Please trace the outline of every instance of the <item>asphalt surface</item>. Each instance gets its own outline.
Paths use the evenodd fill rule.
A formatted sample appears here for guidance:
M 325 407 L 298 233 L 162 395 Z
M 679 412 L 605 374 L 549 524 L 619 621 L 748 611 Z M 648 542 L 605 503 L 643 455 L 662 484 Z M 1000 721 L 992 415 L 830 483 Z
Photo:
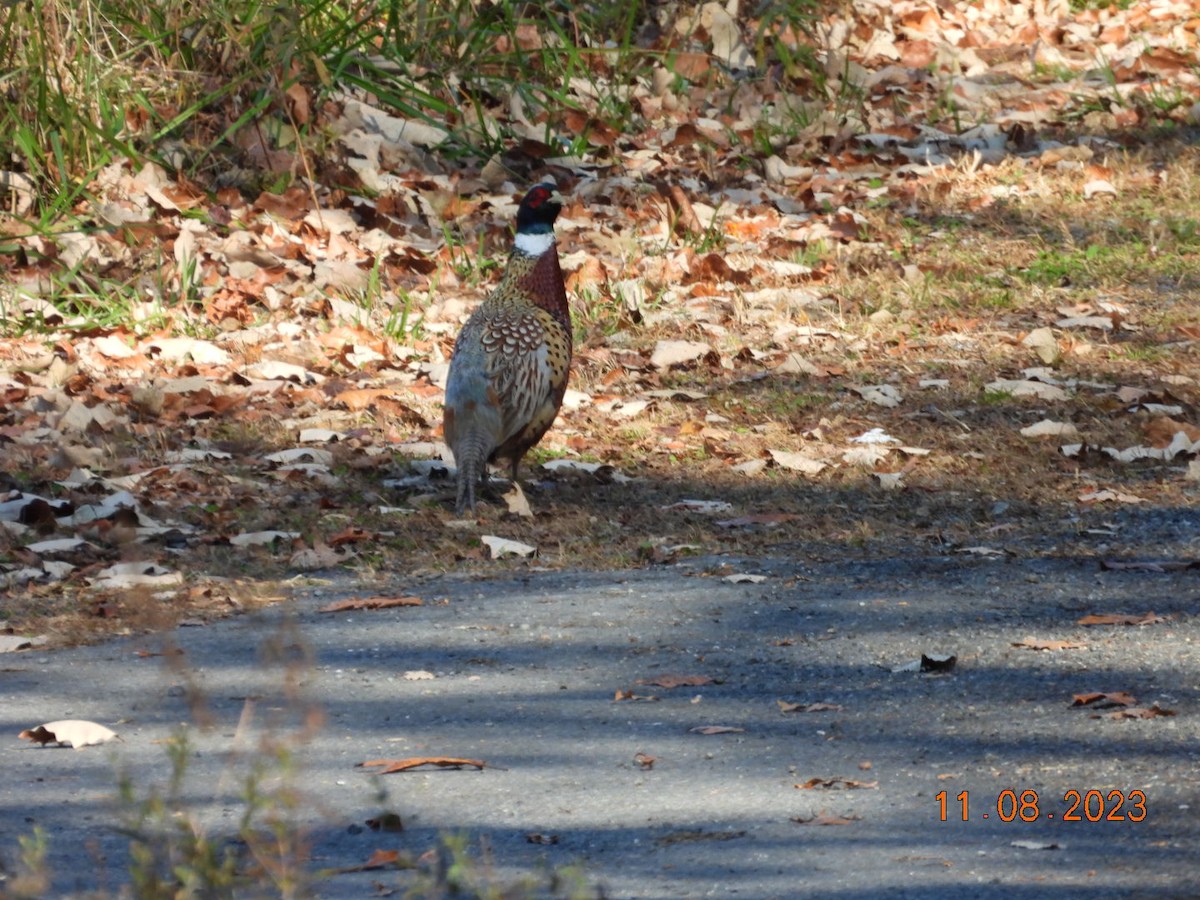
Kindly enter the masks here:
M 1101 571 L 1096 559 L 981 559 L 965 556 L 828 562 L 722 557 L 619 573 L 530 572 L 521 578 L 357 585 L 343 575 L 260 614 L 72 650 L 0 654 L 0 858 L 10 891 L 18 868 L 17 838 L 40 826 L 48 836 L 51 897 L 127 891 L 130 802 L 117 802 L 117 772 L 128 772 L 137 798 L 168 790 L 170 736 L 187 724 L 191 744 L 180 790 L 187 819 L 219 846 L 235 834 L 246 805 L 246 775 L 257 770 L 266 807 L 302 828 L 308 860 L 290 874 L 299 895 L 333 898 L 403 895 L 429 868 L 355 870 L 380 850 L 417 860 L 447 834 L 466 840 L 476 875 L 498 882 L 575 865 L 593 896 L 634 898 L 707 897 L 1199 897 L 1200 628 L 1196 616 L 1198 572 Z M 97 721 L 118 731 L 123 741 L 76 751 L 17 740 L 21 729 L 68 717 Z M 1120 720 L 1071 705 L 1075 694 L 1122 691 L 1176 715 Z M 455 757 L 485 761 L 483 771 L 427 768 L 378 777 L 359 762 L 414 757 Z M 339 599 L 390 592 L 419 594 L 423 606 L 325 614 L 317 608 Z M 1144 627 L 1083 627 L 1081 615 L 1150 612 L 1174 618 Z M 1028 637 L 1082 643 L 1082 648 L 1038 652 L 1013 645 Z M 956 656 L 949 672 L 902 670 L 923 656 Z M 668 688 L 640 683 L 665 676 L 705 676 L 713 683 Z M 388 812 L 399 815 L 403 831 L 375 830 L 367 823 Z M 1071 791 L 1080 792 L 1079 821 L 1065 820 Z M 834 708 L 785 713 L 778 701 Z M 726 581 L 734 572 L 766 576 L 760 584 Z M 257 894 L 279 895 L 264 871 Z M 242 846 L 242 869 L 254 867 L 253 854 Z M 652 699 L 613 700 L 619 690 Z M 702 735 L 704 725 L 738 730 Z

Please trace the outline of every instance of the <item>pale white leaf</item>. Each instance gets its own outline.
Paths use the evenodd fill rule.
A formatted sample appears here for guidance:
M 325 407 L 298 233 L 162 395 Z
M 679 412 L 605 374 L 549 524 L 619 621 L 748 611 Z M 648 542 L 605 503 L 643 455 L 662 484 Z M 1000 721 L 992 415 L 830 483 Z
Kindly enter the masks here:
M 1060 387 L 1039 381 L 1025 380 L 999 380 L 988 383 L 984 389 L 990 392 L 1007 394 L 1014 397 L 1031 396 L 1046 400 L 1060 401 L 1067 399 L 1067 393 Z
M 43 635 L 29 637 L 18 635 L 6 634 L 0 634 L 0 653 L 13 652 L 32 648 L 46 644 L 47 638 Z
M 842 454 L 842 460 L 848 464 L 858 466 L 863 468 L 872 469 L 880 462 L 886 459 L 890 452 L 890 448 L 875 446 L 849 448 Z
M 1128 493 L 1106 489 L 1099 489 L 1086 492 L 1078 497 L 1079 501 L 1083 503 L 1116 502 L 1131 504 L 1144 503 L 1144 499 Z
M 173 452 L 166 456 L 166 461 L 184 463 L 211 460 L 217 460 L 232 459 L 232 453 L 212 449 L 186 448 L 179 451 Z
M 296 464 L 309 463 L 329 467 L 334 463 L 334 455 L 330 451 L 317 448 L 291 448 L 270 454 L 264 457 L 264 461 L 285 464 Z
M 818 459 L 813 458 L 799 452 L 777 450 L 773 449 L 769 451 L 772 458 L 777 465 L 793 471 L 798 471 L 806 475 L 815 475 L 827 467 L 827 463 Z
M 102 484 L 104 479 L 92 472 L 87 467 L 77 467 L 70 472 L 64 479 L 55 483 L 62 486 L 77 489 L 94 485 Z
M 425 670 L 410 670 L 403 673 L 403 680 L 412 681 L 435 680 L 435 674 Z
M 1022 340 L 1022 344 L 1033 350 L 1042 361 L 1048 365 L 1053 364 L 1061 357 L 1061 351 L 1052 331 L 1049 327 L 1042 327 L 1032 331 Z
M 1182 415 L 1185 409 L 1180 405 L 1152 403 L 1145 403 L 1137 407 L 1137 409 L 1153 413 L 1172 417 Z
M 318 541 L 311 547 L 303 547 L 293 553 L 289 560 L 289 567 L 304 570 L 310 570 L 327 568 L 338 565 L 348 560 L 355 558 L 356 554 L 351 550 L 340 550 Z
M 114 589 L 136 587 L 169 587 L 183 584 L 183 574 L 152 563 L 140 562 L 125 562 L 115 564 L 99 572 L 91 582 L 97 586 L 106 589 Z
M 177 362 L 189 360 L 201 365 L 225 365 L 231 362 L 231 357 L 226 351 L 208 341 L 185 337 L 160 338 L 147 343 L 146 348 L 151 354 L 160 357 L 163 361 Z
M 853 443 L 874 444 L 898 443 L 897 439 L 888 434 L 884 429 L 876 427 L 850 440 Z
M 1068 437 L 1077 435 L 1077 428 L 1070 422 L 1059 422 L 1046 419 L 1021 429 L 1020 434 L 1026 437 L 1040 437 L 1045 436 Z
M 533 513 L 522 489 L 519 483 L 514 481 L 509 492 L 505 493 L 503 497 L 509 512 L 520 517 L 533 518 Z
M 732 466 L 731 470 L 740 474 L 751 476 L 761 473 L 767 467 L 767 460 L 759 458 L 755 458 Z
M 521 557 L 530 557 L 537 553 L 537 547 L 500 537 L 486 535 L 481 537 L 482 543 L 489 548 L 492 559 L 497 559 L 510 555 Z
M 667 369 L 674 365 L 678 365 L 694 361 L 707 355 L 711 350 L 708 344 L 700 342 L 676 340 L 665 340 L 657 342 L 650 361 L 653 366 L 660 369 Z
M 205 389 L 215 393 L 222 393 L 221 386 L 210 379 L 199 375 L 156 381 L 153 385 L 164 394 L 182 394 L 195 393 Z
M 610 464 L 582 462 L 577 460 L 557 459 L 541 464 L 542 469 L 552 472 L 577 472 L 594 476 L 597 480 L 606 483 L 626 483 L 634 480 Z
M 43 744 L 53 742 L 60 744 L 68 744 L 77 750 L 89 746 L 98 745 L 120 738 L 117 734 L 105 726 L 86 720 L 59 720 L 40 725 L 33 729 L 22 732 L 20 736 Z
M 247 374 L 251 377 L 256 379 L 289 381 L 304 385 L 312 385 L 324 381 L 324 376 L 310 371 L 301 366 L 276 360 L 267 360 L 249 368 Z
M 707 2 L 700 9 L 700 23 L 711 39 L 713 56 L 729 68 L 746 70 L 758 68 L 755 57 L 742 39 L 741 25 L 720 2 Z
M 897 472 L 895 473 L 872 473 L 882 489 L 887 490 L 896 490 L 903 487 L 902 480 L 903 472 Z
M 53 553 L 64 553 L 77 551 L 89 546 L 87 541 L 76 538 L 64 538 L 42 541 L 27 545 L 24 549 L 39 555 Z
M 333 442 L 345 439 L 345 433 L 325 428 L 305 428 L 300 431 L 298 439 L 300 443 L 324 443 Z
M 1118 193 L 1116 188 L 1108 181 L 1103 179 L 1094 179 L 1086 183 L 1083 188 L 1083 191 L 1085 199 L 1091 199 L 1100 194 L 1116 195 Z
M 1022 839 L 1010 842 L 1011 846 L 1021 849 L 1042 851 L 1049 850 L 1062 850 L 1066 849 L 1066 845 L 1058 842 L 1050 842 L 1028 839 Z
M 562 407 L 569 411 L 576 410 L 589 405 L 593 402 L 590 395 L 583 392 L 572 389 L 567 389 L 564 395 Z
M 650 401 L 644 400 L 631 400 L 614 405 L 611 410 L 612 414 L 620 418 L 627 419 L 632 419 L 639 415 L 650 406 Z
M 767 576 L 742 573 L 737 573 L 724 576 L 722 580 L 732 583 L 747 583 L 758 584 L 767 581 Z
M 300 533 L 275 530 L 253 532 L 237 534 L 229 539 L 229 543 L 233 546 L 245 547 L 259 545 L 267 545 L 279 542 L 290 542 L 300 537 Z
M 1113 330 L 1113 318 L 1106 316 L 1071 316 L 1054 322 L 1058 328 L 1094 328 L 1104 330 Z
M 729 512 L 733 510 L 732 504 L 722 501 L 691 499 L 684 499 L 668 506 L 660 507 L 662 510 L 669 511 L 679 510 L 707 514 L 717 514 Z
M 814 363 L 805 358 L 800 353 L 790 352 L 781 364 L 775 367 L 773 371 L 778 374 L 797 374 L 819 376 L 823 374 L 823 370 Z
M 887 408 L 894 408 L 902 402 L 903 398 L 900 392 L 894 386 L 887 384 L 862 386 L 851 388 L 864 399 L 871 403 Z
M 95 339 L 92 343 L 93 348 L 99 353 L 111 359 L 125 359 L 135 355 L 136 351 L 121 339 L 115 336 L 104 336 Z

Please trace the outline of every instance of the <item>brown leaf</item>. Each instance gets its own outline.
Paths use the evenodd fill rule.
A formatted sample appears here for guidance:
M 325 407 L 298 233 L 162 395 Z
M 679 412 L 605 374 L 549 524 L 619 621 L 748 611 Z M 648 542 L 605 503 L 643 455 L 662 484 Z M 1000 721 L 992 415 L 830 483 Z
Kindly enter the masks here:
M 1155 704 L 1150 707 L 1137 707 L 1121 708 L 1105 714 L 1106 718 L 1121 719 L 1129 718 L 1142 719 L 1160 717 L 1169 717 L 1177 715 L 1176 711 L 1162 708 Z
M 1133 707 L 1137 702 L 1136 698 L 1127 692 L 1090 692 L 1073 695 L 1073 701 L 1072 706 L 1081 707 L 1086 707 L 1094 709 L 1118 706 Z
M 400 851 L 377 848 L 365 863 L 334 870 L 340 874 L 345 874 L 386 868 L 401 865 L 401 856 Z
M 731 726 L 709 725 L 704 726 L 699 726 L 689 729 L 689 733 L 696 733 L 704 735 L 711 735 L 731 733 L 744 733 L 745 729 Z
M 1152 612 L 1139 615 L 1135 614 L 1089 614 L 1079 619 L 1076 623 L 1084 626 L 1103 625 L 1114 625 L 1141 626 L 1155 624 L 1165 621 L 1166 617 L 1157 615 Z
M 814 777 L 801 784 L 795 784 L 794 787 L 801 790 L 824 789 L 840 789 L 844 790 L 859 789 L 878 789 L 878 781 L 867 782 L 841 778 L 831 778 L 825 779 Z
M 1086 649 L 1086 644 L 1065 640 L 1039 640 L 1032 637 L 1028 637 L 1020 641 L 1013 642 L 1011 646 L 1041 651 L 1054 651 L 1074 649 Z
M 1170 445 L 1176 434 L 1180 432 L 1184 433 L 1188 440 L 1193 442 L 1200 441 L 1200 428 L 1186 423 L 1177 421 L 1165 416 L 1158 416 L 1146 423 L 1143 429 L 1144 434 L 1151 447 L 1164 448 Z
M 715 683 L 711 677 L 695 675 L 664 675 L 646 679 L 638 679 L 634 684 L 649 686 L 655 686 L 667 689 L 683 686 L 700 686 Z
M 776 700 L 782 713 L 803 712 L 841 711 L 845 708 L 839 705 L 820 702 L 808 703 L 793 703 L 781 700 Z
M 634 761 L 642 768 L 647 770 L 652 769 L 657 757 L 640 752 L 634 755 Z
M 447 757 L 416 757 L 401 759 L 379 759 L 360 762 L 357 767 L 369 768 L 382 767 L 377 774 L 388 774 L 410 770 L 421 766 L 430 765 L 443 768 L 461 769 L 465 767 L 473 767 L 480 770 L 487 768 L 501 768 L 481 760 Z
M 667 60 L 668 64 L 675 73 L 681 77 L 693 81 L 697 80 L 709 70 L 710 64 L 708 54 L 703 52 L 679 52 Z
M 332 603 L 319 609 L 318 612 L 327 613 L 357 610 L 378 609 L 398 607 L 411 607 L 423 605 L 423 600 L 415 596 L 387 597 L 376 596 L 376 597 L 363 598 L 353 597 Z
M 615 693 L 613 702 L 629 701 L 638 702 L 657 702 L 659 698 L 653 695 L 638 695 L 629 690 L 618 690 Z
M 858 816 L 847 816 L 849 817 L 822 814 L 811 818 L 795 817 L 791 817 L 790 821 L 801 825 L 824 826 L 840 826 L 849 825 L 862 819 Z
M 525 838 L 528 843 L 542 845 L 553 845 L 558 844 L 560 839 L 558 835 L 551 835 L 533 832 L 525 834 Z
M 374 540 L 377 535 L 360 527 L 349 527 L 341 532 L 330 537 L 328 543 L 332 547 L 337 547 L 346 544 L 355 543 Z

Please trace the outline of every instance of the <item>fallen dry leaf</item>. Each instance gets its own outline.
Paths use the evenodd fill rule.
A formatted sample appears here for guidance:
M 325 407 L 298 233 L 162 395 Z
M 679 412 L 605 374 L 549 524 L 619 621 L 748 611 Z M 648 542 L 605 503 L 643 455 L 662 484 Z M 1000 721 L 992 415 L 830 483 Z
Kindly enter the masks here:
M 731 726 L 711 725 L 697 726 L 689 729 L 689 733 L 695 733 L 705 735 L 712 735 L 734 733 L 744 733 L 745 729 Z
M 1143 614 L 1089 614 L 1077 620 L 1077 624 L 1086 626 L 1107 625 L 1142 626 L 1161 623 L 1166 619 L 1152 612 Z
M 781 712 L 787 713 L 800 712 L 807 713 L 812 712 L 835 711 L 841 711 L 845 708 L 839 705 L 820 702 L 807 703 L 793 703 L 781 700 L 776 700 Z
M 1176 711 L 1162 708 L 1155 704 L 1150 707 L 1132 707 L 1122 708 L 1103 714 L 1103 718 L 1123 719 L 1127 718 L 1134 719 L 1144 719 L 1160 717 L 1170 717 L 1178 715 Z M 1101 717 L 1098 713 L 1097 718 Z
M 616 690 L 613 702 L 631 701 L 632 702 L 657 702 L 660 698 L 653 695 L 638 695 L 629 690 Z
M 401 759 L 380 759 L 365 761 L 357 764 L 357 767 L 368 768 L 381 768 L 376 774 L 388 774 L 406 771 L 427 765 L 441 768 L 460 769 L 467 767 L 472 767 L 481 770 L 488 768 L 501 768 L 481 760 L 447 757 L 417 757 Z
M 358 865 L 340 868 L 334 871 L 340 874 L 346 874 L 383 869 L 403 865 L 402 858 L 400 851 L 380 848 L 376 848 L 366 862 Z
M 813 826 L 842 826 L 849 825 L 861 820 L 861 816 L 847 816 L 827 815 L 824 814 L 808 818 L 798 817 L 790 817 L 790 821 L 800 825 Z
M 711 677 L 695 675 L 664 675 L 645 679 L 638 679 L 634 683 L 638 685 L 653 686 L 669 689 L 681 686 L 699 686 L 716 683 Z
M 510 514 L 525 518 L 533 518 L 532 510 L 519 483 L 514 480 L 509 491 L 502 496 Z
M 1020 641 L 1012 642 L 1012 646 L 1040 651 L 1056 651 L 1078 649 L 1087 649 L 1086 644 L 1065 640 L 1040 640 L 1029 636 Z
M 334 602 L 316 610 L 322 613 L 330 613 L 347 611 L 419 606 L 423 605 L 423 600 L 413 596 L 391 597 L 376 596 L 376 597 L 363 598 L 353 597 Z
M 1079 502 L 1087 504 L 1107 502 L 1116 502 L 1130 504 L 1146 503 L 1145 499 L 1126 492 L 1107 489 L 1093 490 L 1085 492 L 1078 497 Z
M 1072 707 L 1087 707 L 1093 709 L 1104 708 L 1116 706 L 1131 707 L 1137 703 L 1136 697 L 1126 692 L 1092 692 L 1073 695 Z
M 867 782 L 841 778 L 829 778 L 825 779 L 814 777 L 803 783 L 795 784 L 794 788 L 802 790 L 827 789 L 848 790 L 857 789 L 878 789 L 878 781 Z
M 18 737 L 44 746 L 49 743 L 57 743 L 61 745 L 69 745 L 78 750 L 88 746 L 98 745 L 114 740 L 120 740 L 119 735 L 103 725 L 86 720 L 58 720 L 21 731 Z
M 1033 840 L 1023 839 L 1010 842 L 1011 846 L 1021 849 L 1034 850 L 1053 850 L 1062 849 L 1058 843 Z
M 520 542 L 486 534 L 479 539 L 490 551 L 491 558 L 498 559 L 508 556 L 528 557 L 536 555 L 538 549 L 534 546 L 525 544 Z

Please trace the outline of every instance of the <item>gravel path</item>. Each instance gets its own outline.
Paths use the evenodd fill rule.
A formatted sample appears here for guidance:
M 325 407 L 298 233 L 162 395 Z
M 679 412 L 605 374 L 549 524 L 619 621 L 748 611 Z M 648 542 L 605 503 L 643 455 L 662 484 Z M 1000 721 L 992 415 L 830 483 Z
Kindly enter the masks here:
M 723 557 L 623 573 L 536 572 L 513 580 L 440 579 L 421 586 L 421 607 L 325 614 L 315 611 L 336 598 L 381 592 L 337 580 L 274 609 L 169 635 L 181 655 L 141 656 L 163 648 L 162 638 L 139 637 L 68 651 L 26 651 L 0 656 L 0 763 L 0 855 L 12 884 L 19 836 L 39 825 L 48 833 L 54 897 L 120 887 L 128 840 L 115 831 L 115 771 L 131 771 L 139 796 L 171 774 L 164 739 L 204 708 L 214 727 L 193 734 L 183 793 L 196 820 L 215 838 L 233 834 L 244 807 L 244 776 L 259 759 L 269 792 L 278 766 L 256 751 L 264 737 L 294 739 L 291 778 L 301 793 L 293 815 L 307 827 L 312 872 L 361 866 L 379 849 L 420 856 L 443 834 L 461 834 L 498 882 L 542 868 L 578 864 L 606 897 L 1196 897 L 1197 875 L 1200 648 L 1196 572 L 1101 571 L 1095 559 L 979 560 L 967 557 L 805 564 Z M 76 752 L 17 741 L 19 730 L 66 717 L 90 719 L 115 727 L 124 741 Z M 418 872 L 380 869 L 329 875 L 307 889 L 313 897 L 356 898 L 406 890 Z M 1120 690 L 1178 715 L 1118 720 L 1070 706 L 1074 694 Z M 376 777 L 355 765 L 367 759 L 460 756 L 488 762 L 484 771 L 424 769 Z M 1084 614 L 1152 612 L 1177 617 L 1146 627 L 1081 627 Z M 1125 821 L 1062 820 L 1072 789 L 1110 813 L 1121 796 Z M 949 672 L 895 671 L 923 655 L 956 655 Z M 1005 789 L 1037 802 L 1037 821 L 1010 820 Z M 1012 646 L 1027 637 L 1080 642 L 1085 648 L 1042 652 Z M 669 688 L 636 683 L 666 676 L 707 676 L 713 683 Z M 385 810 L 400 814 L 403 832 L 374 831 L 365 824 Z M 831 704 L 825 711 L 783 712 L 778 702 Z M 732 572 L 767 576 L 761 583 L 731 583 Z M 713 735 L 692 731 L 709 724 L 738 730 Z M 656 699 L 613 701 L 618 690 Z M 1145 818 L 1139 817 L 1134 791 L 1145 792 Z M 968 797 L 969 821 L 961 821 L 961 793 Z M 833 785 L 801 790 L 813 778 Z

